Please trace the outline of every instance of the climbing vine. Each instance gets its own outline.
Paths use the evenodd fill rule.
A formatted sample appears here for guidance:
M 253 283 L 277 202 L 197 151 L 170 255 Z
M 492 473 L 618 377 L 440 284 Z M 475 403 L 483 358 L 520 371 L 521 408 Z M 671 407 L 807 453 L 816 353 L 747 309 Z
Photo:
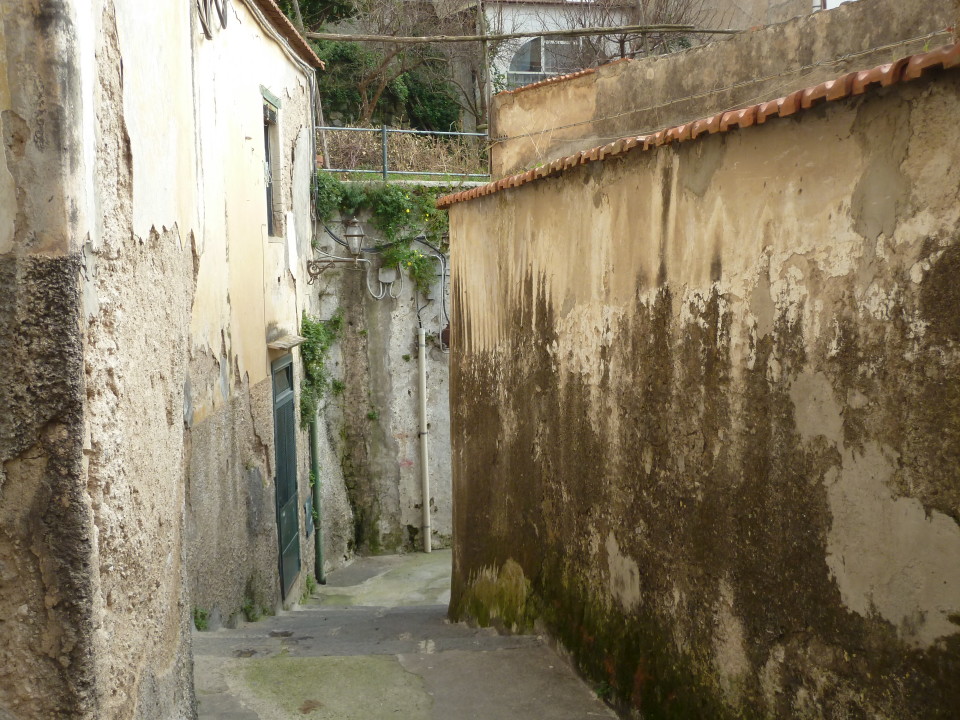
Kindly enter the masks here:
M 452 187 L 404 186 L 393 183 L 378 183 L 344 182 L 330 172 L 319 171 L 316 180 L 315 202 L 317 215 L 322 221 L 330 221 L 338 211 L 342 216 L 353 216 L 369 210 L 371 224 L 381 232 L 386 242 L 410 239 L 422 234 L 432 244 L 440 246 L 448 230 L 448 219 L 446 211 L 435 209 L 436 198 L 451 193 Z
M 424 253 L 408 244 L 400 243 L 389 247 L 383 251 L 382 258 L 383 267 L 391 267 L 406 271 L 419 290 L 425 293 L 429 290 L 437 275 L 437 261 L 435 257 Z
M 341 333 L 343 326 L 343 315 L 339 308 L 329 320 L 312 319 L 304 311 L 301 323 L 301 333 L 305 340 L 299 345 L 303 367 L 303 378 L 301 384 L 300 402 L 301 424 L 306 425 L 316 417 L 320 401 L 337 380 L 331 380 L 327 362 L 330 349 Z
M 342 217 L 355 216 L 365 211 L 369 212 L 370 222 L 379 232 L 385 241 L 376 247 L 381 254 L 382 267 L 406 271 L 421 292 L 426 292 L 435 280 L 438 271 L 436 257 L 414 246 L 415 239 L 422 236 L 432 245 L 445 252 L 448 220 L 446 211 L 436 209 L 436 198 L 452 191 L 449 187 L 402 186 L 397 184 L 344 182 L 330 173 L 320 171 L 317 176 L 316 204 L 318 217 L 325 221 L 330 220 L 338 211 Z

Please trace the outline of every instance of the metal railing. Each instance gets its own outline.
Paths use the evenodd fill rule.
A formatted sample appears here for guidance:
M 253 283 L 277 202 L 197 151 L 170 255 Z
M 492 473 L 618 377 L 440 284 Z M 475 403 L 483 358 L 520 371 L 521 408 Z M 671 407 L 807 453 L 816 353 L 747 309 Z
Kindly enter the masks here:
M 429 131 L 392 128 L 383 125 L 378 128 L 362 128 L 327 126 L 316 126 L 315 131 L 356 132 L 368 132 L 379 133 L 381 138 L 381 166 L 380 170 L 343 168 L 323 168 L 329 172 L 367 174 L 380 175 L 385 182 L 392 175 L 423 176 L 448 178 L 453 177 L 474 180 L 485 180 L 490 178 L 489 173 L 459 173 L 413 170 L 390 170 L 388 160 L 388 139 L 390 134 L 402 134 L 427 136 L 465 137 L 488 138 L 487 133 L 442 131 Z

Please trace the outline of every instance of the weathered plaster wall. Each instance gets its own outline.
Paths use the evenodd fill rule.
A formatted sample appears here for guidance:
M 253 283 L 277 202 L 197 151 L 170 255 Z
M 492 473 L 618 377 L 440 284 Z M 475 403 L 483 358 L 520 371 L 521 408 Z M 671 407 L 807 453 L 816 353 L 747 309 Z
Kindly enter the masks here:
M 252 591 L 267 610 L 279 603 L 273 474 L 273 425 L 268 332 L 296 332 L 301 312 L 318 302 L 303 280 L 311 230 L 308 193 L 312 161 L 309 71 L 295 64 L 242 1 L 231 3 L 229 25 L 208 41 L 199 33 L 194 5 L 3 1 L 0 29 L 0 122 L 4 152 L 0 170 L 0 407 L 0 713 L 3 717 L 182 718 L 195 716 L 189 643 L 192 609 L 204 602 L 229 618 Z M 276 182 L 278 237 L 266 238 L 261 83 L 281 99 Z M 300 526 L 304 529 L 303 500 L 309 497 L 306 432 L 298 432 Z M 301 536 L 303 568 L 312 569 L 312 540 Z M 290 595 L 299 598 L 304 572 Z
M 710 0 L 708 14 L 703 24 L 705 27 L 728 28 L 751 28 L 783 22 L 812 12 L 813 0 Z
M 321 293 L 334 296 L 344 312 L 345 324 L 334 368 L 344 385 L 344 393 L 332 403 L 338 410 L 327 419 L 331 436 L 336 438 L 354 525 L 347 549 L 375 553 L 422 549 L 422 495 L 420 475 L 418 369 L 416 340 L 417 306 L 428 336 L 427 361 L 427 414 L 429 437 L 431 532 L 433 547 L 449 547 L 451 535 L 450 446 L 448 396 L 448 356 L 442 349 L 439 335 L 446 322 L 440 322 L 439 275 L 434 290 L 435 299 L 427 302 L 404 273 L 403 288 L 398 281 L 380 301 L 369 294 L 363 272 L 352 270 L 329 271 L 323 278 Z M 378 255 L 369 255 L 375 266 L 370 272 L 370 285 L 379 292 L 377 279 Z M 378 242 L 376 231 L 367 221 L 368 245 Z M 336 515 L 327 521 L 340 523 Z
M 644 134 L 792 92 L 851 71 L 869 67 L 949 42 L 957 14 L 954 2 L 901 2 L 897 0 L 860 0 L 829 11 L 802 15 L 779 25 L 756 29 L 669 56 L 613 63 L 583 76 L 526 90 L 497 95 L 492 103 L 491 136 L 499 139 L 493 152 L 492 173 L 497 177 L 525 170 L 564 156 L 623 137 Z
M 515 626 L 539 620 L 571 653 L 583 671 L 645 717 L 949 718 L 960 708 L 960 353 L 960 302 L 955 283 L 960 253 L 959 163 L 960 74 L 952 72 L 815 109 L 791 119 L 599 162 L 451 208 L 454 315 L 451 374 L 455 546 L 452 615 Z
M 95 672 L 99 691 L 97 716 L 105 718 L 177 717 L 193 711 L 192 668 L 189 645 L 189 603 L 184 578 L 183 511 L 183 381 L 190 305 L 193 291 L 193 257 L 188 238 L 182 238 L 177 223 L 139 235 L 133 232 L 135 170 L 122 102 L 124 94 L 123 52 L 112 2 L 93 7 L 95 81 L 91 97 L 96 110 L 94 180 L 97 216 L 83 249 L 83 300 L 85 413 L 84 450 L 85 485 L 95 526 L 93 615 Z
M 78 320 L 81 306 L 79 249 L 87 220 L 88 198 L 81 192 L 87 159 L 81 134 L 72 120 L 83 94 L 79 70 L 84 32 L 75 13 L 60 3 L 37 3 L 0 2 L 0 261 L 0 478 L 0 716 L 93 718 L 99 691 L 91 658 L 94 653 L 93 607 L 95 600 L 94 552 L 96 541 L 89 498 L 85 492 L 82 445 L 84 431 L 82 338 Z
M 309 79 L 257 21 L 248 3 L 232 3 L 227 29 L 218 28 L 212 40 L 194 38 L 189 103 L 196 108 L 196 136 L 193 205 L 184 205 L 176 175 L 192 162 L 188 152 L 160 181 L 166 192 L 147 185 L 140 208 L 145 223 L 186 209 L 195 213 L 196 292 L 191 313 L 186 415 L 188 572 L 193 606 L 210 615 L 211 625 L 236 622 L 245 606 L 272 613 L 281 603 L 277 566 L 273 392 L 269 365 L 284 353 L 267 348 L 268 340 L 297 333 L 302 311 L 312 311 L 318 301 L 306 283 L 305 266 L 311 239 L 309 188 L 313 160 Z M 298 600 L 305 575 L 313 572 L 313 541 L 306 534 L 305 501 L 310 497 L 308 435 L 298 424 L 297 448 L 301 575 L 285 602 Z M 275 137 L 273 235 L 268 234 L 264 179 L 264 142 L 261 86 L 281 100 Z M 142 114 L 140 131 L 131 141 L 148 159 L 157 144 L 177 143 L 184 131 L 160 116 Z M 131 16 L 128 28 L 131 47 L 146 48 L 145 27 Z M 293 350 L 296 387 L 300 380 L 299 354 Z

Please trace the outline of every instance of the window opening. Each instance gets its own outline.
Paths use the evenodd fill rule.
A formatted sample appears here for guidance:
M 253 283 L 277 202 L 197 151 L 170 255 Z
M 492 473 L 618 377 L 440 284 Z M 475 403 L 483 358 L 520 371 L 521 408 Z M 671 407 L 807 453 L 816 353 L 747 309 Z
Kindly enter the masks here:
M 267 231 L 269 236 L 274 236 L 276 232 L 274 182 L 276 175 L 275 166 L 277 154 L 276 143 L 278 109 L 271 103 L 264 99 L 263 106 L 264 144 L 264 177 L 266 192 Z
M 580 38 L 552 38 L 536 37 L 524 43 L 513 56 L 508 71 L 508 85 L 513 88 L 543 80 L 553 76 L 570 73 L 581 69 L 581 61 L 582 51 Z

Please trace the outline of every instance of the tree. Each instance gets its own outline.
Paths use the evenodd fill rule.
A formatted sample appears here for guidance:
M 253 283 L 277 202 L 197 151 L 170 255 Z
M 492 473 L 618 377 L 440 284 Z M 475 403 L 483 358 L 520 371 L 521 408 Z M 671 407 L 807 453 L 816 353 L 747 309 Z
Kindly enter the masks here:
M 351 0 L 279 0 L 278 4 L 283 12 L 295 23 L 300 30 L 319 28 L 352 17 L 355 13 L 355 6 Z
M 456 74 L 449 69 L 452 57 L 455 63 L 464 48 L 446 48 L 435 45 L 407 46 L 388 43 L 354 43 L 347 41 L 315 41 L 314 45 L 319 57 L 327 63 L 327 71 L 319 76 L 320 90 L 329 109 L 344 116 L 347 121 L 368 125 L 376 118 L 383 120 L 397 115 L 404 116 L 416 126 L 424 129 L 449 130 L 459 123 L 452 116 L 453 108 L 459 117 L 459 103 Z M 322 31 L 327 23 L 337 23 L 340 31 L 386 35 L 460 34 L 465 30 L 473 30 L 472 19 L 450 0 L 280 0 L 281 9 L 304 31 Z
M 563 15 L 566 23 L 570 28 L 633 25 L 683 24 L 704 27 L 714 23 L 716 13 L 707 7 L 704 0 L 591 0 L 587 2 L 566 3 L 563 7 Z M 615 58 L 621 58 L 665 54 L 689 47 L 700 40 L 692 32 L 690 36 L 661 33 L 625 33 L 613 31 L 610 35 L 601 35 L 582 38 L 578 46 L 575 64 L 582 68 L 594 66 Z
M 696 33 L 655 32 L 639 33 L 616 29 L 625 26 L 648 25 L 686 25 L 701 27 L 713 25 L 716 20 L 715 13 L 705 0 L 568 0 L 556 3 L 535 3 L 493 2 L 488 16 L 501 27 L 500 32 L 514 32 L 522 28 L 544 32 L 565 29 L 609 27 L 611 33 L 568 38 L 532 38 L 526 41 L 509 41 L 497 44 L 494 51 L 494 67 L 507 75 L 499 81 L 503 88 L 599 65 L 614 59 L 667 53 L 688 47 L 702 40 Z

